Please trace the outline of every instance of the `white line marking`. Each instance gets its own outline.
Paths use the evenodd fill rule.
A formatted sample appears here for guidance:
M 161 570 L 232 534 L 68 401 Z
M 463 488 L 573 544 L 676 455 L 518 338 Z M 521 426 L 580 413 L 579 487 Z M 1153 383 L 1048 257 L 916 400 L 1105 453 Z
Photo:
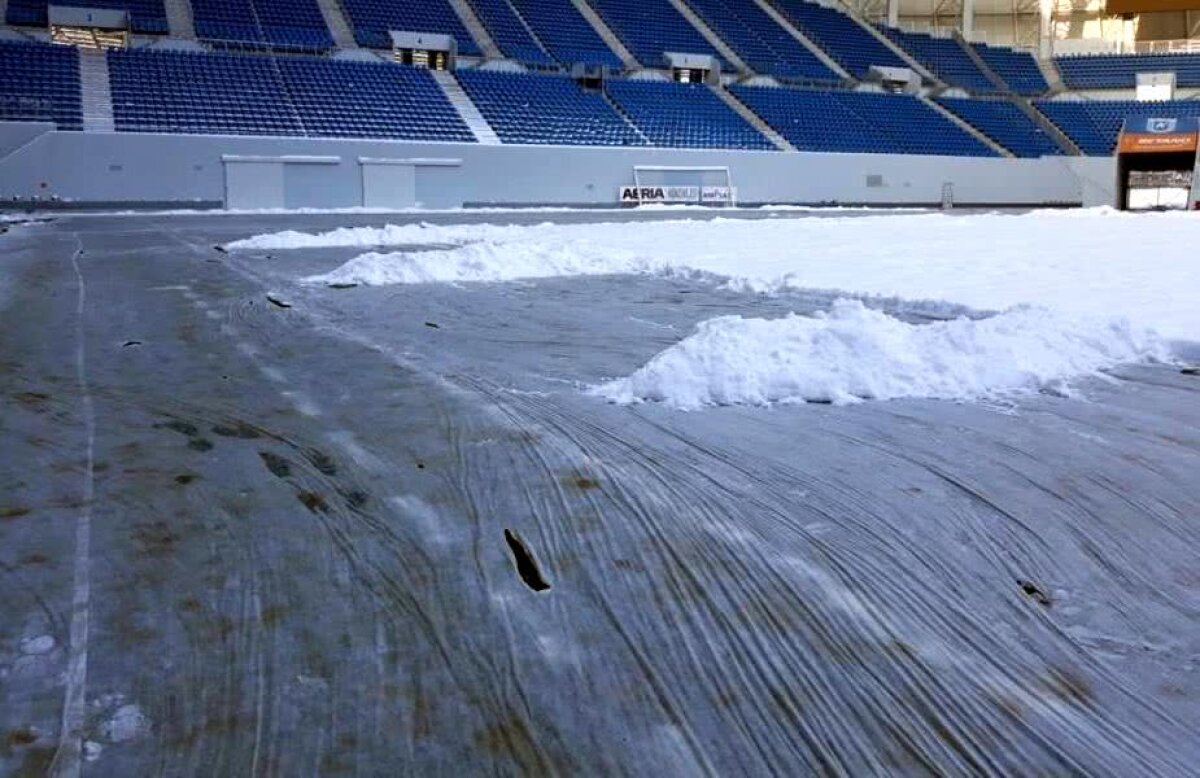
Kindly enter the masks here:
M 59 778 L 76 778 L 80 773 L 82 749 L 82 733 L 85 715 L 87 674 L 90 596 L 90 529 L 94 491 L 94 469 L 95 427 L 94 406 L 87 378 L 84 317 L 86 298 L 86 287 L 78 259 L 83 250 L 81 246 L 72 256 L 71 260 L 78 286 L 76 332 L 77 345 L 76 354 L 77 381 L 80 390 L 86 437 L 86 462 L 83 479 L 83 499 L 75 530 L 74 580 L 66 681 L 60 738 L 50 769 L 50 774 Z

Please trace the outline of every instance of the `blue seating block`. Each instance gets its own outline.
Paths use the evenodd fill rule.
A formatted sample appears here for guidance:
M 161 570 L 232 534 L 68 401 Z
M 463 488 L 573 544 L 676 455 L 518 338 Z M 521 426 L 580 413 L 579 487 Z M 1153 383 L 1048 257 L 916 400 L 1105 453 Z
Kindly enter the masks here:
M 53 121 L 61 130 L 82 130 L 82 112 L 78 53 L 71 47 L 29 42 L 0 41 L 0 121 Z
M 775 149 L 773 144 L 727 105 L 706 85 L 651 81 L 612 80 L 604 87 L 610 97 L 655 146 L 687 148 L 715 148 L 769 150 Z
M 459 70 L 456 75 L 463 88 L 504 143 L 523 144 L 618 146 L 646 145 L 644 141 L 608 103 L 601 93 L 586 91 L 568 77 L 551 75 L 515 74 L 476 70 Z
M 548 52 L 558 63 L 568 66 L 577 63 L 600 66 L 616 70 L 622 68 L 622 62 L 569 0 L 510 0 L 512 6 L 537 36 Z
M 916 60 L 948 84 L 959 87 L 975 94 L 995 94 L 1001 90 L 978 68 L 959 42 L 950 38 L 935 37 L 924 33 L 911 33 L 885 26 L 880 28 L 892 41 L 903 48 Z
M 591 0 L 591 4 L 639 63 L 647 67 L 663 67 L 664 53 L 669 52 L 710 55 L 720 60 L 718 53 L 708 41 L 666 0 Z
M 469 0 L 477 16 L 484 25 L 495 43 L 506 57 L 528 64 L 537 65 L 551 65 L 555 64 L 524 24 L 508 0 Z
M 1109 156 L 1114 152 L 1124 118 L 1137 116 L 1144 117 L 1162 116 L 1167 117 L 1200 116 L 1200 101 L 1186 100 L 1152 102 L 1126 101 L 1091 101 L 1041 100 L 1033 104 L 1060 129 L 1069 136 L 1084 153 L 1091 156 Z
M 357 42 L 362 46 L 389 50 L 392 46 L 388 31 L 402 31 L 446 34 L 455 38 L 459 54 L 478 57 L 482 52 L 447 0 L 342 0 L 347 19 L 353 29 Z
M 784 79 L 814 83 L 838 83 L 842 78 L 824 64 L 820 59 L 768 15 L 752 0 L 690 0 L 690 5 L 711 29 L 717 33 L 752 70 Z
M 1146 54 L 1142 55 L 1084 55 L 1055 57 L 1055 63 L 1066 86 L 1072 89 L 1101 89 L 1136 88 L 1136 74 L 1147 72 L 1175 72 L 1177 86 L 1191 87 L 1200 86 L 1200 54 Z
M 994 98 L 955 98 L 941 97 L 936 101 L 953 112 L 969 124 L 1019 157 L 1031 158 L 1063 155 L 1062 151 L 1057 144 L 1042 128 L 1015 105 L 1007 100 Z
M 820 46 L 848 72 L 858 78 L 864 78 L 871 65 L 894 67 L 909 67 L 906 63 L 874 36 L 845 14 L 835 9 L 801 0 L 775 0 L 774 4 L 784 16 L 811 40 Z
M 734 85 L 730 90 L 770 126 L 800 150 L 853 153 L 883 153 L 970 156 L 996 156 L 994 151 L 951 121 L 912 96 L 880 93 L 742 86 Z
M 1032 54 L 1026 51 L 1020 51 L 998 46 L 991 46 L 980 43 L 970 44 L 993 72 L 1000 76 L 1014 93 L 1026 96 L 1036 96 L 1045 94 L 1049 88 L 1044 76 Z

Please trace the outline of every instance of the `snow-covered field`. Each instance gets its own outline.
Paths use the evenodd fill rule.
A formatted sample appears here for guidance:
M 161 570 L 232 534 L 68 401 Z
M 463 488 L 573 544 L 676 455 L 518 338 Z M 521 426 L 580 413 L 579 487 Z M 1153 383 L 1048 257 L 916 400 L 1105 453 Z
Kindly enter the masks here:
M 309 283 L 406 284 L 440 282 L 489 282 L 572 275 L 703 272 L 735 287 L 768 293 L 794 288 L 837 290 L 853 295 L 944 302 L 1002 314 L 983 324 L 964 321 L 916 327 L 851 304 L 839 305 L 826 317 L 759 320 L 726 317 L 700 324 L 696 332 L 629 377 L 601 387 L 600 393 L 617 400 L 658 399 L 684 408 L 712 404 L 916 396 L 957 398 L 1044 387 L 1120 363 L 1168 358 L 1162 340 L 1200 341 L 1200 263 L 1193 248 L 1200 245 L 1200 217 L 1190 213 L 1124 214 L 1107 209 L 957 216 L 922 214 L 639 223 L 435 226 L 417 225 L 342 229 L 318 235 L 285 232 L 233 243 L 231 249 L 354 247 L 372 249 L 328 273 L 304 279 Z

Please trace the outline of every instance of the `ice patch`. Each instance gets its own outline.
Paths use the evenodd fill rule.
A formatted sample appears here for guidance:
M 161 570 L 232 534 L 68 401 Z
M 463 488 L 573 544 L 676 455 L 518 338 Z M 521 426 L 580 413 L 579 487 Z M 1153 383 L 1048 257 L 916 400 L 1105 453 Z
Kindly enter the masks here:
M 100 725 L 100 733 L 104 741 L 112 743 L 119 743 L 129 741 L 149 732 L 151 722 L 144 714 L 139 706 L 135 704 L 125 704 L 116 709 L 114 713 Z
M 20 649 L 23 654 L 30 655 L 43 655 L 52 651 L 56 645 L 55 639 L 49 635 L 44 635 L 22 640 L 20 644 Z
M 622 404 L 654 400 L 685 411 L 716 405 L 760 405 L 805 402 L 845 403 L 903 398 L 980 399 L 1049 388 L 1062 394 L 1069 390 L 1066 382 L 1123 363 L 1167 359 L 1168 351 L 1157 336 L 1120 320 L 1100 322 L 1067 318 L 1044 309 L 1020 307 L 983 320 L 964 319 L 920 325 L 909 324 L 851 300 L 837 300 L 830 310 L 809 318 L 793 314 L 779 320 L 724 316 L 700 323 L 694 334 L 664 351 L 632 375 L 591 389 L 593 394 Z

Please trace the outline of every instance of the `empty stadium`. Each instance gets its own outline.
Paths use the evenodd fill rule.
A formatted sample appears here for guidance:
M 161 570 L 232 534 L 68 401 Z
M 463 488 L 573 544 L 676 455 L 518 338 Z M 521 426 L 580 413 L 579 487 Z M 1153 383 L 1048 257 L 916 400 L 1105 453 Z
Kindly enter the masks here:
M 918 0 L 0 0 L 0 737 L 0 775 L 1187 775 L 1200 763 L 1200 323 L 1196 163 L 1200 142 L 1200 3 Z

